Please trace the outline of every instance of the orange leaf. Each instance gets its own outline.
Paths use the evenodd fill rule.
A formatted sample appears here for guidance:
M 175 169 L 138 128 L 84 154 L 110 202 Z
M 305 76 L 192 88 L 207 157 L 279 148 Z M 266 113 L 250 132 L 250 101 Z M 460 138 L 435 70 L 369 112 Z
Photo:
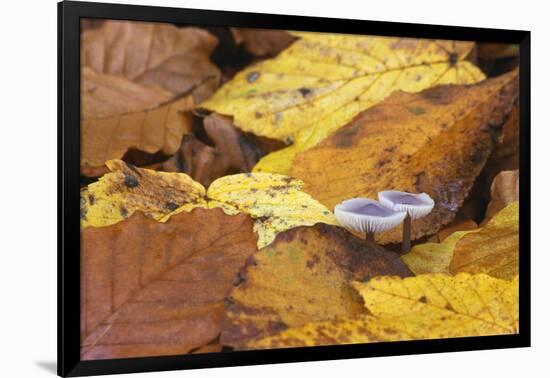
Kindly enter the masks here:
M 499 127 L 509 114 L 518 95 L 518 71 L 471 86 L 439 86 L 417 94 L 395 93 L 378 105 L 360 114 L 350 123 L 313 148 L 298 154 L 294 160 L 290 175 L 304 181 L 306 191 L 326 206 L 332 208 L 341 201 L 355 197 L 376 198 L 379 191 L 386 190 L 398 190 L 416 193 L 426 192 L 435 200 L 435 207 L 430 214 L 412 223 L 412 239 L 436 233 L 442 227 L 452 221 L 485 163 L 494 145 L 494 129 Z M 401 226 L 390 231 L 376 235 L 380 243 L 401 242 Z
M 98 359 L 183 354 L 204 346 L 217 338 L 220 332 L 224 298 L 229 292 L 236 274 L 247 258 L 256 251 L 256 238 L 252 230 L 252 220 L 245 214 L 231 216 L 224 214 L 221 209 L 208 210 L 199 208 L 189 213 L 185 212 L 173 216 L 165 223 L 160 223 L 140 213 L 135 214 L 123 222 L 100 228 L 87 227 L 81 234 L 81 359 Z

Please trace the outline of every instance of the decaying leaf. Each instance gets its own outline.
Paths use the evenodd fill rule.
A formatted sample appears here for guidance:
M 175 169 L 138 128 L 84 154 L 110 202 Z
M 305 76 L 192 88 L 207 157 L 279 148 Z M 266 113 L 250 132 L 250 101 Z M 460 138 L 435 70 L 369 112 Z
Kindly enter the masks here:
M 519 170 L 513 171 L 501 171 L 495 178 L 491 186 L 491 201 L 488 206 L 485 216 L 487 220 L 491 219 L 495 214 L 512 202 L 519 200 Z
M 492 218 L 487 225 L 483 227 L 477 232 L 466 235 L 457 242 L 450 265 L 450 271 L 453 275 L 459 272 L 484 273 L 501 279 L 511 279 L 519 273 L 519 204 L 517 201 L 511 203 Z
M 250 142 L 248 138 L 236 129 L 230 120 L 215 113 L 204 118 L 203 124 L 206 136 L 213 142 L 214 146 L 210 146 L 202 142 L 195 137 L 190 135 L 185 137 L 179 150 L 174 157 L 163 163 L 163 169 L 167 171 L 186 173 L 206 187 L 219 177 L 240 172 L 249 172 L 263 154 L 262 149 L 255 144 Z
M 366 283 L 356 282 L 354 285 L 361 294 L 370 315 L 362 315 L 308 323 L 300 327 L 291 328 L 261 339 L 251 340 L 245 345 L 246 349 L 280 348 L 378 342 L 507 334 L 518 333 L 518 278 L 510 282 L 483 275 L 471 275 L 463 273 L 454 277 L 435 274 L 407 278 L 391 277 L 377 277 Z
M 404 276 L 409 276 L 410 272 L 395 253 L 386 250 L 371 242 L 362 241 L 341 228 L 318 223 L 312 227 L 298 227 L 280 234 L 273 243 L 255 254 L 253 261 L 248 262 L 228 300 L 227 317 L 220 340 L 225 345 L 240 347 L 252 339 L 263 337 L 290 327 L 298 327 L 313 321 L 320 321 L 339 316 L 354 316 L 365 312 L 360 299 L 349 285 L 350 280 L 367 280 L 374 276 L 386 274 Z
M 99 227 L 111 225 L 126 219 L 138 210 L 150 217 L 158 220 L 177 209 L 189 211 L 197 207 L 207 207 L 204 187 L 186 175 L 162 172 L 139 168 L 127 164 L 120 160 L 111 160 L 106 163 L 111 172 L 100 178 L 98 182 L 88 185 L 81 193 L 81 225 L 83 229 L 88 226 Z
M 518 95 L 517 71 L 470 86 L 439 86 L 417 94 L 395 93 L 378 105 L 360 114 L 350 123 L 313 148 L 297 155 L 289 174 L 305 182 L 306 191 L 330 209 L 341 201 L 355 197 L 376 198 L 378 192 L 385 190 L 398 190 L 415 193 L 426 192 L 435 200 L 435 207 L 430 214 L 412 223 L 412 239 L 436 233 L 441 227 L 452 221 L 485 163 L 494 145 L 493 130 L 499 127 L 510 112 Z M 377 241 L 384 244 L 401 241 L 402 231 L 400 226 L 388 232 L 377 234 Z
M 293 142 L 292 146 L 268 155 L 260 161 L 254 170 L 286 174 L 291 165 L 295 154 L 317 144 L 333 132 L 347 123 L 360 112 L 374 105 L 396 90 L 417 92 L 436 84 L 454 83 L 469 84 L 485 79 L 481 71 L 466 59 L 473 46 L 471 42 L 441 41 L 303 32 L 293 34 L 300 38 L 275 58 L 261 62 L 242 71 L 226 84 L 201 106 L 225 115 L 232 115 L 236 126 L 257 135 Z
M 236 43 L 239 44 L 243 44 L 246 50 L 255 56 L 261 57 L 268 56 L 274 56 L 289 46 L 295 39 L 291 34 L 283 30 L 260 29 L 240 28 L 231 28 L 231 32 Z
M 218 337 L 222 321 L 224 297 L 228 294 L 235 276 L 247 258 L 256 251 L 256 238 L 252 231 L 252 221 L 244 214 L 229 216 L 219 209 L 196 209 L 189 213 L 178 214 L 165 223 L 159 223 L 138 212 L 122 223 L 100 228 L 87 227 L 81 234 L 81 358 L 85 360 L 183 354 L 205 346 Z
M 87 30 L 82 33 L 81 54 L 82 79 L 81 90 L 82 111 L 81 118 L 81 170 L 83 174 L 96 174 L 104 168 L 105 161 L 116 158 L 122 158 L 127 151 L 134 149 L 151 154 L 159 152 L 170 155 L 178 150 L 183 135 L 191 130 L 191 116 L 185 113 L 213 92 L 219 84 L 220 72 L 209 60 L 209 56 L 216 45 L 216 38 L 203 30 L 195 28 L 177 28 L 173 25 L 109 20 L 96 29 Z
M 175 94 L 188 94 L 192 92 L 199 97 L 195 100 L 199 102 L 216 89 L 220 76 L 219 70 L 210 62 L 209 57 L 217 45 L 217 39 L 207 31 L 196 27 L 179 28 L 170 24 L 129 21 L 107 20 L 98 29 L 83 31 L 81 39 L 81 66 L 90 68 L 99 73 L 120 76 L 144 85 L 158 85 Z
M 302 183 L 287 176 L 264 173 L 250 173 L 225 176 L 212 183 L 207 192 L 202 185 L 184 173 L 168 173 L 133 167 L 119 160 L 106 162 L 112 172 L 105 175 L 97 182 L 90 185 L 81 192 L 81 227 L 100 227 L 120 222 L 138 210 L 159 221 L 165 221 L 175 214 L 199 207 L 215 208 L 220 207 L 228 214 L 247 213 L 255 220 L 254 229 L 258 234 L 258 247 L 262 248 L 272 242 L 277 233 L 302 225 L 312 225 L 316 223 L 338 224 L 331 212 L 307 194 L 301 191 Z

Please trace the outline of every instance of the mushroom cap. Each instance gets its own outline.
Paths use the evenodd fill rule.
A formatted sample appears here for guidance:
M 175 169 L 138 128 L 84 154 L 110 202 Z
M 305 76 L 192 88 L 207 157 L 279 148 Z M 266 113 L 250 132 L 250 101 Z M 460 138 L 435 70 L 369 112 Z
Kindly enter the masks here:
M 346 227 L 358 232 L 382 232 L 394 228 L 402 222 L 406 216 L 406 212 L 398 212 L 384 206 L 377 201 L 365 198 L 354 198 L 343 202 L 335 206 L 334 213 L 339 223 Z
M 381 204 L 396 211 L 403 211 L 409 214 L 412 219 L 417 219 L 423 217 L 431 212 L 435 204 L 434 200 L 426 193 L 421 193 L 417 194 L 393 190 L 383 191 L 378 193 L 378 197 Z

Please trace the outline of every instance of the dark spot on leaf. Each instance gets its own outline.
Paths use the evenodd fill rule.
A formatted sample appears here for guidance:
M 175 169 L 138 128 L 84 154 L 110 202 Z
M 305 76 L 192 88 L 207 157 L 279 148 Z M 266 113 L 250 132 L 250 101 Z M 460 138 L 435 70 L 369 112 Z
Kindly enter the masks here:
M 139 182 L 134 176 L 126 174 L 124 178 L 124 184 L 129 188 L 133 188 L 138 186 L 139 184 Z
M 384 151 L 387 152 L 393 152 L 395 150 L 396 146 L 394 146 L 396 145 L 384 148 Z
M 93 205 L 95 202 L 95 198 L 93 194 L 89 194 L 88 198 L 90 205 Z
M 445 306 L 445 310 L 446 309 L 450 311 L 455 311 L 455 310 L 451 304 L 449 303 L 448 302 Z
M 254 71 L 247 74 L 247 81 L 250 83 L 254 83 L 260 76 L 260 72 Z
M 125 207 L 121 207 L 120 209 L 120 213 L 123 218 L 127 218 L 128 216 L 128 212 L 126 208 Z
M 301 95 L 304 97 L 308 96 L 312 91 L 308 88 L 303 87 L 297 90 L 301 93 Z
M 390 162 L 390 159 L 382 159 L 378 161 L 376 165 L 376 168 L 381 168 L 389 162 Z
M 419 298 L 419 302 L 423 303 L 427 303 L 427 298 L 424 296 L 423 296 Z
M 179 205 L 173 202 L 168 202 L 165 204 L 165 208 L 171 211 L 173 211 L 177 209 L 178 207 L 179 209 Z
M 264 115 L 260 112 L 256 111 L 255 114 L 255 118 L 260 118 Z

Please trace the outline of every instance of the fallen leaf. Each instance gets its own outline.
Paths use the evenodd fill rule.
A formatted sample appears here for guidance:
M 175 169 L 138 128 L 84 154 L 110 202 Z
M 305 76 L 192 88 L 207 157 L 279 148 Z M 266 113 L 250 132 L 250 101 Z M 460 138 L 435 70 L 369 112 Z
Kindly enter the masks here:
M 477 230 L 471 230 L 467 231 L 457 231 L 447 237 L 439 243 L 435 242 L 431 242 L 415 245 L 410 252 L 400 257 L 404 262 L 415 275 L 434 273 L 450 274 L 449 268 L 453 255 L 456 244 L 463 236 L 471 232 L 477 232 Z
M 491 186 L 491 201 L 488 206 L 485 216 L 487 221 L 491 219 L 495 214 L 512 202 L 519 200 L 519 170 L 513 171 L 504 171 L 499 173 L 495 178 Z
M 441 241 L 445 239 L 452 234 L 458 231 L 466 231 L 473 230 L 478 228 L 478 224 L 470 219 L 455 219 L 452 223 L 447 226 L 440 231 L 439 231 L 437 235 L 439 240 Z
M 337 224 L 335 217 L 329 210 L 301 190 L 302 182 L 287 176 L 264 173 L 250 173 L 225 176 L 213 182 L 207 192 L 204 187 L 186 174 L 161 172 L 134 167 L 119 160 L 106 162 L 112 172 L 105 175 L 97 182 L 89 185 L 81 192 L 81 201 L 80 212 L 82 229 L 89 226 L 100 227 L 120 222 L 138 210 L 155 219 L 163 222 L 175 214 L 199 207 L 215 208 L 220 207 L 228 214 L 247 213 L 255 220 L 254 229 L 258 234 L 258 247 L 262 248 L 272 242 L 277 233 L 302 225 L 311 225 L 318 223 Z
M 477 273 L 484 273 L 497 278 L 511 279 L 519 273 L 519 201 L 511 203 L 492 218 L 486 226 L 482 227 L 479 231 L 460 238 L 455 247 L 449 271 L 453 274 L 460 272 Z
M 404 276 L 410 275 L 410 272 L 395 253 L 386 250 L 371 242 L 360 240 L 341 228 L 322 224 L 318 224 L 311 227 L 299 227 L 279 234 L 274 242 L 257 253 L 239 275 L 238 286 L 234 288 L 228 300 L 225 322 L 220 340 L 222 344 L 239 348 L 250 340 L 263 337 L 288 328 L 298 327 L 313 321 L 320 321 L 339 316 L 351 316 L 366 313 L 360 299 L 349 284 L 351 280 L 367 280 L 374 276 L 386 274 Z
M 236 129 L 230 120 L 214 113 L 204 118 L 203 122 L 205 134 L 214 146 L 207 145 L 191 135 L 185 137 L 179 151 L 173 157 L 163 164 L 164 171 L 184 172 L 203 185 L 208 186 L 216 179 L 223 176 L 240 172 L 250 172 L 255 164 L 264 153 L 259 147 L 249 141 L 247 137 Z
M 207 31 L 194 27 L 179 28 L 171 24 L 129 21 L 107 20 L 98 29 L 83 31 L 81 39 L 81 66 L 90 68 L 99 73 L 121 76 L 135 82 L 149 86 L 158 85 L 175 94 L 181 94 L 202 91 L 196 102 L 200 101 L 215 90 L 221 74 L 214 64 L 210 62 L 209 57 L 217 45 L 217 39 Z
M 355 282 L 355 286 L 362 296 L 370 315 L 362 315 L 308 323 L 300 327 L 291 328 L 261 339 L 251 340 L 246 344 L 245 349 L 265 349 L 394 341 L 511 334 L 518 333 L 518 279 L 510 282 L 493 278 L 485 275 L 469 275 L 463 273 L 454 277 L 442 275 L 425 275 L 407 278 L 391 277 L 377 277 L 366 283 Z
M 298 154 L 294 160 L 289 174 L 305 182 L 304 190 L 330 209 L 343 200 L 355 197 L 376 198 L 378 192 L 385 190 L 397 190 L 416 193 L 427 192 L 435 202 L 435 207 L 429 215 L 412 222 L 412 239 L 437 233 L 441 227 L 452 221 L 485 163 L 494 145 L 493 135 L 509 114 L 518 95 L 518 77 L 516 72 L 469 86 L 439 86 L 414 95 L 402 92 L 395 93 L 378 105 L 360 114 L 350 123 L 313 148 Z M 376 240 L 382 244 L 400 242 L 402 237 L 402 226 L 376 235 Z
M 216 38 L 203 30 L 195 28 L 177 28 L 173 25 L 107 20 L 97 29 L 86 30 L 82 33 L 81 52 L 81 99 L 82 103 L 81 126 L 81 172 L 85 175 L 92 175 L 105 170 L 104 161 L 121 158 L 132 148 L 151 154 L 161 152 L 169 156 L 178 150 L 183 135 L 191 131 L 192 124 L 191 115 L 186 113 L 215 90 L 219 84 L 220 76 L 218 69 L 209 61 L 209 56 L 216 45 Z
M 263 57 L 266 56 L 274 56 L 289 46 L 295 39 L 291 34 L 283 30 L 258 29 L 244 28 L 231 28 L 231 32 L 235 41 L 238 45 L 243 44 L 246 50 L 255 56 Z
M 125 221 L 108 227 L 83 229 L 81 236 L 81 359 L 89 360 L 183 354 L 205 346 L 218 337 L 222 319 L 224 298 L 229 292 L 236 274 L 247 258 L 256 251 L 256 239 L 252 231 L 252 222 L 248 216 L 242 214 L 231 216 L 225 214 L 219 209 L 196 209 L 189 213 L 178 214 L 165 223 L 159 223 L 138 212 Z
M 102 227 L 114 224 L 131 216 L 134 212 L 139 210 L 149 217 L 159 220 L 179 208 L 189 211 L 197 207 L 207 207 L 204 187 L 184 174 L 175 174 L 144 169 L 129 165 L 120 160 L 109 160 L 106 164 L 111 171 L 81 191 L 81 205 L 80 216 L 82 229 L 89 226 Z
M 485 78 L 478 68 L 465 59 L 475 45 L 469 42 L 443 41 L 318 33 L 292 33 L 300 39 L 273 59 L 263 61 L 242 71 L 200 106 L 225 115 L 232 115 L 236 126 L 248 132 L 294 143 L 290 147 L 266 156 L 255 166 L 255 171 L 272 172 L 286 174 L 296 153 L 314 146 L 336 130 L 348 123 L 355 115 L 379 102 L 391 93 L 398 90 L 417 92 L 436 84 L 453 83 L 472 84 Z

